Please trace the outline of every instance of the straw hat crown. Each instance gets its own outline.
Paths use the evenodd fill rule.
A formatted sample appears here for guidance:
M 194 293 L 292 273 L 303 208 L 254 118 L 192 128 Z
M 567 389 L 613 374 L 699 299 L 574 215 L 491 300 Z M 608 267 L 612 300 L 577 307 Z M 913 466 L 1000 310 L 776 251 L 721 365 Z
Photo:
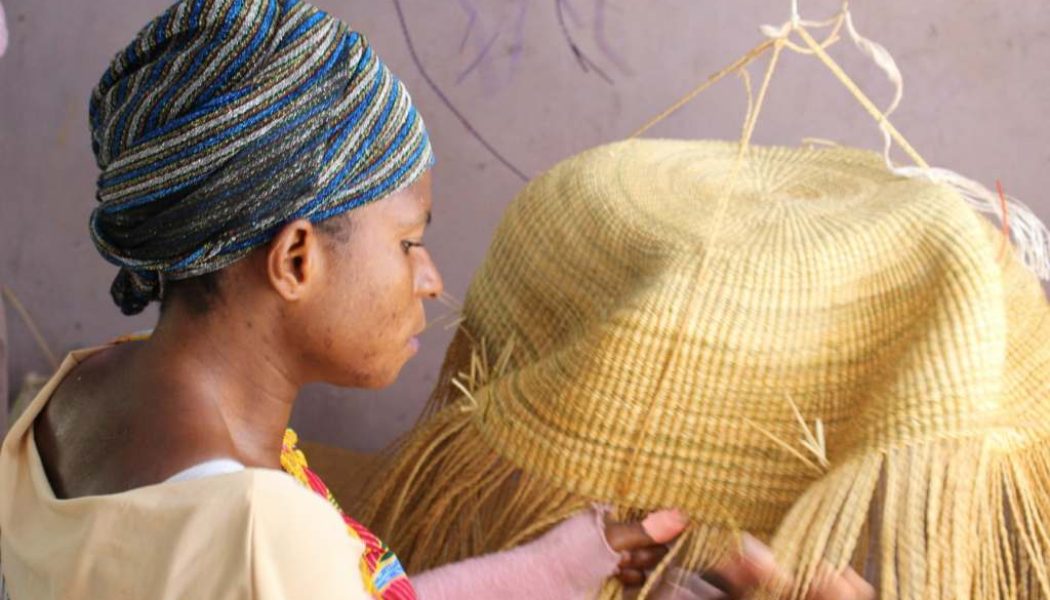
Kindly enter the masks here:
M 485 341 L 492 356 L 513 344 L 506 373 L 476 392 L 484 437 L 510 460 L 587 496 L 622 499 L 635 506 L 680 506 L 710 514 L 744 504 L 753 515 L 732 515 L 753 527 L 770 532 L 805 487 L 822 474 L 784 450 L 769 434 L 794 447 L 813 464 L 836 464 L 854 453 L 876 451 L 924 438 L 958 435 L 984 427 L 1000 411 L 1004 350 L 1004 313 L 995 248 L 982 221 L 940 186 L 893 177 L 873 154 L 852 150 L 753 149 L 734 185 L 730 184 L 737 146 L 717 142 L 631 141 L 595 149 L 563 163 L 528 187 L 507 212 L 486 260 L 470 289 L 465 307 L 466 329 Z M 798 445 L 805 433 L 794 413 L 796 408 L 812 432 L 819 418 L 825 435 L 826 456 Z
M 946 187 L 892 175 L 877 155 L 859 150 L 753 147 L 740 156 L 738 144 L 704 141 L 633 141 L 599 147 L 565 161 L 530 183 L 508 209 L 464 302 L 462 330 L 453 341 L 427 418 L 404 440 L 367 512 L 415 569 L 516 544 L 590 501 L 606 502 L 625 512 L 680 506 L 702 525 L 691 539 L 688 564 L 701 568 L 720 559 L 733 532 L 748 531 L 770 540 L 785 566 L 812 575 L 820 563 L 875 565 L 883 584 L 908 597 L 999 597 L 1007 571 L 1015 582 L 1045 575 L 1049 543 L 1041 526 L 1050 516 L 1050 311 L 1038 282 L 1011 253 L 1000 234 Z

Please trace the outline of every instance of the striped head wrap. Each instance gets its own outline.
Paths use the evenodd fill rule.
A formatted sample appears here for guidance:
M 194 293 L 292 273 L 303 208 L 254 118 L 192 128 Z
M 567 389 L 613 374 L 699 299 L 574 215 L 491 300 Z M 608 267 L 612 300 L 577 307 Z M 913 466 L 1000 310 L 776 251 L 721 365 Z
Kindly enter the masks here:
M 93 149 L 101 171 L 96 192 L 99 203 L 90 218 L 91 237 L 102 256 L 121 269 L 111 288 L 112 297 L 125 314 L 134 314 L 159 297 L 163 281 L 194 277 L 226 267 L 269 240 L 286 222 L 303 217 L 318 222 L 387 195 L 412 183 L 434 163 L 427 131 L 403 84 L 390 72 L 360 33 L 315 7 L 298 0 L 181 0 L 146 26 L 126 49 L 116 56 L 91 96 L 90 109 Z

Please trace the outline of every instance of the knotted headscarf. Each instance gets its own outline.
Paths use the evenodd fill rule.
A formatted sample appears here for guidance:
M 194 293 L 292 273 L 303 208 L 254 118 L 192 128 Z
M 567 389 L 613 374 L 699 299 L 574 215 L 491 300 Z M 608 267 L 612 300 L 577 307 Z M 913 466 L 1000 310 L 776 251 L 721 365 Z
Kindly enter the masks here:
M 135 314 L 159 296 L 162 281 L 192 277 L 221 269 L 270 239 L 283 224 L 302 217 L 318 222 L 387 195 L 414 182 L 434 161 L 425 127 L 402 83 L 387 69 L 362 35 L 314 6 L 297 0 L 181 0 L 146 26 L 125 50 L 116 56 L 91 96 L 90 114 L 93 148 L 101 171 L 97 189 L 98 205 L 90 218 L 91 237 L 104 258 L 121 268 L 110 292 L 125 314 Z

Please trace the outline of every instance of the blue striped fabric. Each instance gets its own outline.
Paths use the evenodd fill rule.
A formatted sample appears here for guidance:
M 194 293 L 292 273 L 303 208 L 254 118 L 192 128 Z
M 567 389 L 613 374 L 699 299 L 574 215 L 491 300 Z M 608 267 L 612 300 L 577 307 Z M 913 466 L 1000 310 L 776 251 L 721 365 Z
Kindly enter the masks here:
M 101 171 L 90 225 L 91 237 L 103 257 L 121 268 L 111 292 L 125 314 L 137 313 L 158 297 L 161 281 L 192 277 L 223 268 L 270 240 L 279 227 L 296 218 L 327 219 L 409 185 L 434 163 L 426 129 L 401 81 L 389 71 L 361 34 L 317 8 L 297 0 L 181 0 L 146 26 L 125 50 L 117 54 L 92 95 L 89 110 L 93 147 Z

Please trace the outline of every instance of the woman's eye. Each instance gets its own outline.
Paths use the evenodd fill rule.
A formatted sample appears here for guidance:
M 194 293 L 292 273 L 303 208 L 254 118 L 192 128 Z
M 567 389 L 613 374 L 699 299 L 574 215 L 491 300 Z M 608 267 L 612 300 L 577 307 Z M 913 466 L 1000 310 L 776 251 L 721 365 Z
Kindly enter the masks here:
M 406 254 L 414 247 L 423 247 L 423 242 L 417 242 L 409 240 L 403 240 L 401 243 L 403 250 Z

